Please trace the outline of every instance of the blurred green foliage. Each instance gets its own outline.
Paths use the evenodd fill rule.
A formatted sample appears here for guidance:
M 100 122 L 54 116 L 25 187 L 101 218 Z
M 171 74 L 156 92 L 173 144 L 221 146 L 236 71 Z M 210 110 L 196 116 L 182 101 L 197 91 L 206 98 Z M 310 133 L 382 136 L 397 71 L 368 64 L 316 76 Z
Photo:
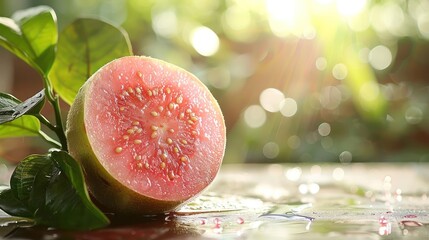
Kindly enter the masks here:
M 429 161 L 429 114 L 427 109 L 429 88 L 429 64 L 427 57 L 429 50 L 429 2 L 424 0 L 407 1 L 403 0 L 209 0 L 84 0 L 58 1 L 0 0 L 0 15 L 9 16 L 16 10 L 38 5 L 50 5 L 57 12 L 60 31 L 77 17 L 99 17 L 125 29 L 129 34 L 135 54 L 152 56 L 171 62 L 189 70 L 199 77 L 213 92 L 223 109 L 228 129 L 228 144 L 225 162 L 314 162 L 325 161 L 346 163 L 360 161 Z

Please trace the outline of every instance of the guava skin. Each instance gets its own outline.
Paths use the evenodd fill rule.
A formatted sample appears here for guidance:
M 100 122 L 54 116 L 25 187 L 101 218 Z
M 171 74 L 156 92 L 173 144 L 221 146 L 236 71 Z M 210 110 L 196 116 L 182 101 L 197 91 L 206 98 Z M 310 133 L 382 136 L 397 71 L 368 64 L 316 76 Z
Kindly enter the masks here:
M 100 162 L 90 142 L 85 124 L 85 103 L 87 96 L 87 91 L 96 74 L 106 67 L 102 67 L 84 84 L 78 93 L 70 109 L 67 120 L 66 133 L 70 155 L 80 163 L 82 167 L 89 192 L 104 211 L 123 216 L 134 216 L 158 214 L 173 211 L 200 194 L 209 184 L 199 191 L 191 196 L 181 199 L 170 200 L 151 197 L 129 188 L 112 176 Z M 133 56 L 124 58 L 155 62 L 165 68 L 171 68 L 184 74 L 189 74 L 189 78 L 196 82 L 205 91 L 209 91 L 196 77 L 182 69 L 157 59 Z M 226 132 L 221 111 L 216 101 L 211 95 L 211 102 L 222 120 L 220 132 L 222 133 L 223 149 L 218 149 L 219 155 L 223 157 L 225 146 L 226 136 Z M 218 165 L 212 169 L 206 170 L 216 174 L 219 170 L 222 159 L 220 159 Z M 210 183 L 215 177 L 211 174 L 209 180 Z

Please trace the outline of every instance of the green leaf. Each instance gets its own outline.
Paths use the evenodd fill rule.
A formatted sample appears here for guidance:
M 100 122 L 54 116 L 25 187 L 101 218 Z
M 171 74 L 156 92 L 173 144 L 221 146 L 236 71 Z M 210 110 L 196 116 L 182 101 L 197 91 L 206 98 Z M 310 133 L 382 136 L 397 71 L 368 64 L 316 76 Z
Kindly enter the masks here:
M 0 138 L 18 137 L 29 136 L 38 136 L 41 129 L 40 122 L 36 117 L 24 115 L 14 120 L 0 125 Z
M 13 173 L 10 184 L 11 188 L 0 193 L 0 208 L 7 213 L 12 215 L 34 219 L 37 224 L 54 227 L 62 229 L 77 230 L 88 230 L 103 227 L 109 224 L 108 218 L 91 202 L 83 180 L 83 176 L 81 168 L 67 152 L 61 151 L 53 151 L 47 155 L 32 155 L 22 160 Z
M 56 15 L 52 8 L 45 6 L 40 6 L 16 12 L 11 18 L 0 17 L 0 45 L 4 47 L 23 60 L 42 74 L 47 75 L 55 59 L 55 49 L 58 36 Z
M 0 124 L 8 122 L 18 118 L 25 114 L 30 115 L 38 114 L 41 110 L 44 104 L 45 96 L 44 90 L 42 90 L 30 98 L 21 103 L 20 101 L 11 95 L 3 93 L 0 93 Z
M 37 211 L 35 217 L 37 222 L 41 224 L 67 229 L 81 230 L 86 229 L 93 229 L 103 227 L 109 224 L 108 218 L 91 202 L 83 180 L 83 174 L 81 168 L 69 154 L 63 151 L 58 152 L 52 152 L 50 156 L 52 160 L 59 164 L 58 172 L 52 178 L 46 192 L 46 204 Z
M 16 197 L 14 193 L 11 189 L 8 189 L 1 192 L 0 193 L 0 209 L 1 209 L 8 214 L 13 216 L 26 217 L 30 217 L 32 216 L 32 212 L 28 210 L 27 205 L 18 199 Z
M 132 54 L 131 47 L 127 34 L 122 29 L 102 21 L 94 19 L 78 19 L 70 25 L 66 27 L 59 37 L 57 55 L 53 66 L 49 75 L 55 90 L 65 102 L 71 105 L 78 91 L 85 81 L 95 72 L 107 63 L 117 58 Z
M 10 184 L 12 190 L 13 188 L 15 196 L 19 201 L 27 203 L 28 210 L 32 212 L 37 211 L 39 206 L 43 206 L 45 203 L 45 197 L 46 187 L 49 183 L 53 175 L 53 170 L 55 166 L 53 161 L 49 159 L 46 155 L 31 155 L 24 159 L 20 163 L 16 168 L 12 175 Z

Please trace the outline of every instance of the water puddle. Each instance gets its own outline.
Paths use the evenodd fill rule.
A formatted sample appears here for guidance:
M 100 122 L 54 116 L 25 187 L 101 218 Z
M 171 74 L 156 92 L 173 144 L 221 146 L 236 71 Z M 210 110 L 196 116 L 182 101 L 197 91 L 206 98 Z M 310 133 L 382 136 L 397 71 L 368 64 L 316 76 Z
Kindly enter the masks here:
M 371 182 L 358 185 L 359 181 L 331 180 L 321 173 L 323 168 L 299 168 L 284 169 L 275 164 L 262 171 L 267 178 L 254 178 L 255 174 L 261 175 L 261 168 L 253 169 L 226 171 L 220 181 L 208 192 L 184 206 L 180 210 L 165 215 L 146 217 L 130 222 L 116 221 L 108 228 L 84 232 L 67 232 L 39 227 L 28 228 L 28 222 L 20 222 L 16 219 L 0 215 L 0 238 L 11 239 L 80 239 L 84 240 L 125 239 L 429 239 L 429 199 L 426 194 L 428 189 L 425 184 L 420 184 L 411 191 L 406 191 L 405 185 L 397 187 L 392 177 L 382 177 L 375 184 Z M 398 172 L 402 174 L 404 169 L 398 168 Z M 333 168 L 328 172 L 334 172 L 338 168 Z M 348 176 L 346 169 L 344 177 Z

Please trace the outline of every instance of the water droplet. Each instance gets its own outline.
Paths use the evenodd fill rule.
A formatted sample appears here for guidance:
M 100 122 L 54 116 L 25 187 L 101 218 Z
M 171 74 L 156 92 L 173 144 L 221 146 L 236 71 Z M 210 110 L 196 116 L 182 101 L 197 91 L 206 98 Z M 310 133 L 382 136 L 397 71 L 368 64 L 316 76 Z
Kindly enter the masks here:
M 379 223 L 382 224 L 387 224 L 388 223 L 387 219 L 383 216 L 382 215 L 379 219 Z
M 221 228 L 222 221 L 220 221 L 222 220 L 218 218 L 214 218 L 213 223 L 215 224 L 215 228 Z
M 401 223 L 401 224 L 408 227 L 419 227 L 424 225 L 420 222 L 414 221 L 404 220 L 399 222 Z
M 315 219 L 312 217 L 301 215 L 296 214 L 292 212 L 288 212 L 286 213 L 268 213 L 260 215 L 259 217 L 266 218 L 280 219 L 299 220 L 305 220 L 312 221 Z

